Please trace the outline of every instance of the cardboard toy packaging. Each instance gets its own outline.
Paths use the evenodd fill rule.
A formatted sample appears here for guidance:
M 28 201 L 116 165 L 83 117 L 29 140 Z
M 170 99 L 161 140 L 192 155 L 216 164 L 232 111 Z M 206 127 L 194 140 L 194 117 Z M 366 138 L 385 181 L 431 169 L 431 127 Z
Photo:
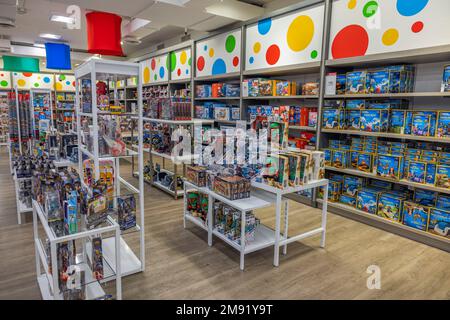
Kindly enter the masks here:
M 381 194 L 378 203 L 377 215 L 384 218 L 394 221 L 399 222 L 401 221 L 401 217 L 403 205 L 405 198 L 400 196 L 396 196 L 388 193 L 383 193 L 385 194 Z
M 428 232 L 439 235 L 445 237 L 450 238 L 450 211 L 446 211 L 441 209 L 433 208 L 431 208 L 430 212 L 430 216 L 428 228 L 427 227 Z
M 197 186 L 201 187 L 205 187 L 206 185 L 206 174 L 207 168 L 202 166 L 187 166 L 186 169 L 186 180 L 190 182 Z
M 412 202 L 405 201 L 403 207 L 403 215 L 402 213 L 403 220 L 403 224 L 426 232 L 428 226 L 430 210 L 430 207 L 423 206 Z

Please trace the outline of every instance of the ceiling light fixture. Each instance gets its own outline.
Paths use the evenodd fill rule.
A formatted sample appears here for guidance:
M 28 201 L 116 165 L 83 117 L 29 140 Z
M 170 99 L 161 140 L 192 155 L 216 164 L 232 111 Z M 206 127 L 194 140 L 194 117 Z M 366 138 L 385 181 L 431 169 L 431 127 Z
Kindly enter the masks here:
M 74 19 L 73 17 L 69 17 L 61 15 L 52 14 L 50 17 L 50 21 L 57 22 L 65 23 L 69 24 L 73 24 L 74 23 Z
M 45 48 L 45 44 L 39 43 L 34 43 L 34 47 L 41 48 Z
M 39 37 L 48 39 L 57 40 L 61 40 L 63 36 L 49 33 L 43 33 L 38 35 L 40 36 Z
M 218 16 L 229 18 L 235 20 L 245 21 L 261 16 L 264 12 L 264 8 L 254 5 L 248 3 L 242 2 L 235 0 L 227 0 L 229 1 L 216 3 L 212 5 L 205 7 L 205 11 L 210 14 Z

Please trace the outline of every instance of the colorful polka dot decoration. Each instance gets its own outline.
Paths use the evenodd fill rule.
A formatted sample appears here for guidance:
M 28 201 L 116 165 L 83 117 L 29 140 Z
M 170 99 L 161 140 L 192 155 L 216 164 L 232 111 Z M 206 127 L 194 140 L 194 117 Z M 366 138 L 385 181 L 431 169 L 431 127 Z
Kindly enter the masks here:
M 270 31 L 272 23 L 272 19 L 271 18 L 267 18 L 267 19 L 260 20 L 258 23 L 258 30 L 259 34 L 264 35 L 265 35 Z
M 291 50 L 295 52 L 301 51 L 307 48 L 311 42 L 314 35 L 314 23 L 310 17 L 302 15 L 295 18 L 289 26 L 286 36 L 288 45 Z
M 278 46 L 274 44 L 267 49 L 266 54 L 266 60 L 269 65 L 275 65 L 278 61 L 280 57 L 280 50 Z
M 205 60 L 203 56 L 199 56 L 197 60 L 197 68 L 199 71 L 203 71 L 203 70 L 205 66 Z
M 9 72 L 1 72 L 0 75 L 0 87 L 3 88 L 9 88 L 12 86 L 10 85 L 11 73 Z
M 146 84 L 163 81 L 168 81 L 168 73 L 176 70 L 176 59 L 170 53 L 161 56 L 153 57 L 147 60 L 141 62 L 142 72 L 142 80 L 143 84 Z
M 227 73 L 227 70 L 226 65 L 224 60 L 220 58 L 219 58 L 215 60 L 212 67 L 212 75 L 217 75 Z
M 185 79 L 189 78 L 190 72 L 191 66 L 190 68 L 191 60 L 191 50 L 188 48 L 180 50 L 171 53 L 171 56 L 175 65 L 175 67 L 171 72 L 171 79 L 174 80 L 178 80 Z
M 364 1 L 360 0 L 345 0 L 345 9 L 343 4 L 338 10 L 349 10 L 346 14 L 340 12 L 340 16 L 347 21 L 353 21 L 358 22 L 342 26 L 335 34 L 331 44 L 331 54 L 333 59 L 345 58 L 365 55 L 372 50 L 376 52 L 383 52 L 383 48 L 394 47 L 400 49 L 398 46 L 400 37 L 405 37 L 402 43 L 404 44 L 406 39 L 411 42 L 418 38 L 409 38 L 413 34 L 419 34 L 424 30 L 425 24 L 422 18 L 429 18 L 430 13 L 424 11 L 431 2 L 430 0 L 393 0 L 389 2 L 377 0 Z M 386 18 L 386 13 L 381 21 L 381 27 L 369 29 L 369 20 L 361 21 L 357 16 L 345 15 L 351 12 L 359 13 L 363 19 L 371 19 L 382 10 L 385 12 L 394 13 L 395 20 Z M 423 12 L 423 14 L 420 19 L 415 19 L 412 23 L 404 17 L 413 17 Z M 403 27 L 407 24 L 408 31 Z M 337 8 L 333 10 L 337 12 Z
M 150 82 L 150 69 L 147 67 L 145 67 L 143 73 L 143 82 L 146 84 Z M 153 60 L 152 58 L 152 68 L 153 66 L 154 58 Z
M 3 80 L 0 82 L 0 86 L 3 87 L 7 87 L 9 83 L 7 82 L 9 81 Z
M 60 82 L 56 82 L 55 85 L 55 89 L 58 91 L 62 91 L 63 89 L 63 87 L 61 83 Z

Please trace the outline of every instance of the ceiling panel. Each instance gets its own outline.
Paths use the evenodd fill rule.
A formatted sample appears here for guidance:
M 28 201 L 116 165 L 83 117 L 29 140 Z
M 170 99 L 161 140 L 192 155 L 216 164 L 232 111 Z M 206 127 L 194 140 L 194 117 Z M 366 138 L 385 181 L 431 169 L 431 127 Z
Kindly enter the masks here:
M 208 32 L 213 31 L 220 28 L 233 23 L 237 21 L 229 18 L 217 16 L 213 16 L 208 19 L 198 23 L 190 26 L 189 28 L 193 30 L 200 31 L 206 31 Z
M 137 15 L 141 11 L 155 2 L 151 0 L 85 0 L 53 0 L 53 2 L 57 2 L 65 4 L 66 6 L 75 4 L 83 8 L 99 11 L 111 12 L 120 15 L 124 16 L 133 17 Z

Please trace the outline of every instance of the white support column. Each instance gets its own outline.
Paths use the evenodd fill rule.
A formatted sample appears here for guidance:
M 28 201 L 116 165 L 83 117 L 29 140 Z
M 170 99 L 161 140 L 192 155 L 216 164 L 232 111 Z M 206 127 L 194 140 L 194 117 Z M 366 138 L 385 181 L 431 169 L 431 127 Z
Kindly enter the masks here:
M 121 238 L 119 226 L 116 226 L 115 237 L 116 255 L 115 259 L 116 269 L 116 292 L 117 300 L 122 300 L 122 292 L 121 271 L 121 259 L 120 240 Z
M 289 200 L 285 198 L 284 203 L 284 217 L 285 223 L 283 237 L 286 239 L 288 239 L 288 218 L 289 204 Z M 287 253 L 287 243 L 286 243 L 283 248 L 283 255 L 286 255 Z
M 324 195 L 322 207 L 322 221 L 321 225 L 322 229 L 321 238 L 321 242 L 320 246 L 323 248 L 325 247 L 326 235 L 327 214 L 328 192 L 328 183 L 327 183 L 324 188 Z
M 275 227 L 275 233 L 274 254 L 274 263 L 273 261 L 274 266 L 278 267 L 279 265 L 279 255 L 280 243 L 279 245 L 280 239 L 280 228 L 281 220 L 280 222 L 281 216 L 281 212 L 282 198 L 281 194 L 278 193 L 276 196 L 276 206 Z
M 242 210 L 244 211 L 241 211 L 241 231 L 240 242 L 241 240 L 240 247 L 240 270 L 242 271 L 244 270 L 245 262 L 245 248 L 246 236 L 245 232 L 246 218 L 246 211 Z
M 214 198 L 210 195 L 208 195 L 208 211 L 207 215 L 208 233 L 208 245 L 211 246 L 212 246 L 212 238 L 213 226 L 214 212 L 214 208 L 213 204 L 214 202 Z

